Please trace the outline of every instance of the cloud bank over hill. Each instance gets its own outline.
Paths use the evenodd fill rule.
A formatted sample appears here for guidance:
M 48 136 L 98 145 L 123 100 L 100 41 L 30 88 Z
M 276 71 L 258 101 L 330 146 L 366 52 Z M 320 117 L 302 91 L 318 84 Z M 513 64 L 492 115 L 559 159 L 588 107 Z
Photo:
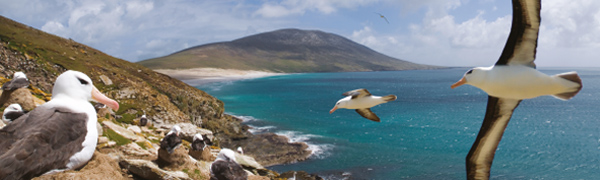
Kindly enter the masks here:
M 392 57 L 426 64 L 472 66 L 493 64 L 499 55 L 509 33 L 512 11 L 510 2 L 494 0 L 477 1 L 457 0 L 398 1 L 386 0 L 368 0 L 352 1 L 336 0 L 224 1 L 179 1 L 136 0 L 128 1 L 100 0 L 66 1 L 50 0 L 26 0 L 22 1 L 0 0 L 0 14 L 44 31 L 81 42 L 120 58 L 133 62 L 166 55 L 186 48 L 208 43 L 232 40 L 253 34 L 287 28 L 315 29 L 339 34 Z M 584 0 L 578 1 L 558 0 L 542 1 L 542 22 L 538 50 L 538 66 L 600 66 L 600 61 L 596 61 L 596 50 L 600 47 L 600 6 L 600 1 Z M 375 13 L 382 13 L 389 21 L 389 25 Z

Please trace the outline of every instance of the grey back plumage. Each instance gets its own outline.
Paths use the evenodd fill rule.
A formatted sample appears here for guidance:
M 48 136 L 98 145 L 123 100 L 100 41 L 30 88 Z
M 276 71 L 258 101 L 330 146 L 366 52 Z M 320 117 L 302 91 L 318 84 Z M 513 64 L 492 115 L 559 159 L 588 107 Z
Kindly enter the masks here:
M 74 113 L 65 108 L 49 108 L 41 106 L 22 116 L 2 129 L 0 129 L 0 179 L 30 179 L 41 175 L 53 169 L 64 169 L 69 161 L 69 158 L 82 149 L 82 143 L 85 139 L 87 133 L 86 124 L 87 115 L 84 113 Z

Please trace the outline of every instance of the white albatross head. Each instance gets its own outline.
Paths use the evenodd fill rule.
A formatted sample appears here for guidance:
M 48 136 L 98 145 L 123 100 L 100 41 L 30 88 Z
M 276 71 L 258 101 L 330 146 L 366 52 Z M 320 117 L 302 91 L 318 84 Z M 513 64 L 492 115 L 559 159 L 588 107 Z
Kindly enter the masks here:
M 179 136 L 179 134 L 182 130 L 181 129 L 178 125 L 174 125 L 171 129 L 169 133 L 166 134 L 169 135 L 175 133 L 176 136 Z
M 20 105 L 15 103 L 16 104 L 10 104 L 4 111 L 5 115 L 8 112 L 14 112 L 23 111 L 21 106 Z
M 193 141 L 199 140 L 203 140 L 203 138 L 201 134 L 199 133 L 197 134 L 195 134 L 193 138 Z
M 16 104 L 11 104 L 6 108 L 5 109 L 3 112 L 2 120 L 6 122 L 12 121 L 16 119 L 7 119 L 6 115 L 11 112 L 23 112 L 23 111 L 20 105 L 15 103 Z
M 235 152 L 233 150 L 225 148 L 224 148 L 222 149 L 221 149 L 217 156 L 216 160 L 215 161 L 221 160 L 226 161 L 230 161 L 238 163 L 237 162 L 235 158 Z
M 350 101 L 352 96 L 349 96 L 345 97 L 336 102 L 336 105 L 330 110 L 330 114 L 337 110 L 337 109 L 341 108 L 345 108 L 347 107 L 347 103 Z
M 52 92 L 52 99 L 59 98 L 69 98 L 79 100 L 91 101 L 95 101 L 106 105 L 112 109 L 116 111 L 119 109 L 119 104 L 115 101 L 107 97 L 98 90 L 93 84 L 92 80 L 85 74 L 81 72 L 69 70 L 57 77 Z
M 487 74 L 487 72 L 493 67 L 478 67 L 469 70 L 465 73 L 461 79 L 455 83 L 451 85 L 451 89 L 453 89 L 457 87 L 462 85 L 467 84 L 477 87 L 482 83 L 485 82 L 485 78 Z
M 13 75 L 13 79 L 20 78 L 22 78 L 27 79 L 26 75 L 22 72 L 20 70 L 19 72 L 15 72 Z

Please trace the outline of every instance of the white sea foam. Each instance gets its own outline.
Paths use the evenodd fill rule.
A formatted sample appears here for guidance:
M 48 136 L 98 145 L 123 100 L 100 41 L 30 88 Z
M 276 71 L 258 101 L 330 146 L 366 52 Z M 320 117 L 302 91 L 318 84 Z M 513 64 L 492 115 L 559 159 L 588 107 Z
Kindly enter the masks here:
M 233 116 L 242 120 L 242 122 L 246 123 L 247 122 L 259 121 L 259 119 L 257 119 L 251 116 L 239 116 L 233 115 Z
M 251 128 L 247 130 L 253 134 L 258 134 L 262 133 L 271 132 L 271 130 L 277 128 L 274 126 L 262 126 L 264 127 L 257 126 L 247 125 Z
M 321 136 L 310 134 L 304 134 L 300 132 L 296 131 L 279 131 L 281 132 L 276 132 L 275 134 L 284 136 L 288 137 L 290 143 L 291 142 L 303 142 L 307 144 L 308 145 L 308 149 L 312 151 L 310 158 L 324 159 L 325 158 L 331 155 L 331 151 L 332 151 L 334 146 L 330 144 L 315 144 L 310 142 L 311 138 L 316 138 Z
M 323 159 L 331 155 L 331 151 L 333 150 L 334 146 L 330 144 L 319 144 L 311 143 L 310 140 L 314 138 L 318 138 L 322 136 L 311 134 L 306 134 L 296 131 L 279 131 L 274 133 L 286 137 L 289 139 L 289 142 L 302 142 L 308 144 L 308 149 L 312 151 L 310 158 Z M 274 126 L 257 126 L 246 124 L 251 127 L 249 130 L 252 134 L 259 134 L 261 133 L 272 132 L 278 128 Z M 243 121 L 243 123 L 253 123 L 251 122 L 261 121 L 261 120 L 251 116 L 248 116 L 229 114 Z

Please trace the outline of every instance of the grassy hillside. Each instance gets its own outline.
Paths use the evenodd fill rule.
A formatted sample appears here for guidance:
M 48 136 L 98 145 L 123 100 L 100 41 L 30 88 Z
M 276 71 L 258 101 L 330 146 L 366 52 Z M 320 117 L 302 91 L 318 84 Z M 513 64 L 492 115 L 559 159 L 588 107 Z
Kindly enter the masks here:
M 96 87 L 103 92 L 120 103 L 121 107 L 117 114 L 122 117 L 120 121 L 128 122 L 144 113 L 160 122 L 191 122 L 199 126 L 203 125 L 216 124 L 211 122 L 225 121 L 232 118 L 223 115 L 224 109 L 221 101 L 198 89 L 163 74 L 158 73 L 141 65 L 112 57 L 97 50 L 71 40 L 52 35 L 0 16 L 0 49 L 2 53 L 0 57 L 0 75 L 11 78 L 14 71 L 24 71 L 32 82 L 32 86 L 37 87 L 47 93 L 51 93 L 51 87 L 56 77 L 62 72 L 70 69 L 83 72 L 92 78 Z M 100 80 L 100 76 L 107 76 L 114 84 L 106 84 Z
M 153 69 L 184 69 L 202 67 L 248 70 L 256 70 L 291 73 L 296 72 L 333 72 L 356 71 L 377 71 L 423 69 L 431 69 L 439 67 L 418 64 L 396 59 L 379 53 L 338 35 L 317 31 L 310 31 L 294 29 L 285 29 L 276 31 L 258 34 L 232 41 L 203 45 L 191 48 L 166 56 L 142 61 L 137 63 Z

